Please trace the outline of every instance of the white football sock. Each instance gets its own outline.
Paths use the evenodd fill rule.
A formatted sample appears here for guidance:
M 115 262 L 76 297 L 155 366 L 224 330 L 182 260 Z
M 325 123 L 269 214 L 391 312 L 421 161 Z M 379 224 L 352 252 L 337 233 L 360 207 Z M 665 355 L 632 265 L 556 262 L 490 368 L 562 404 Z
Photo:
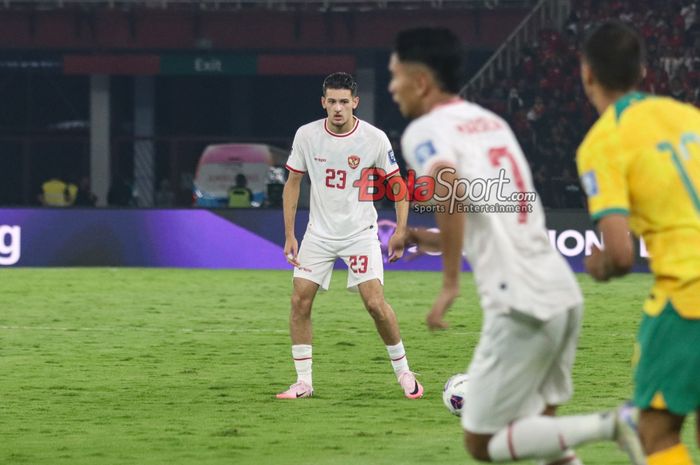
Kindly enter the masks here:
M 389 345 L 386 346 L 391 362 L 393 368 L 397 377 L 402 373 L 409 370 L 409 366 L 402 341 L 399 341 L 399 343 L 391 346 Z
M 547 458 L 535 460 L 535 465 L 583 465 L 583 462 L 579 459 L 574 450 L 569 448 L 564 451 L 560 453 Z
M 488 445 L 488 451 L 492 461 L 497 462 L 511 461 L 525 459 L 546 459 L 562 452 L 569 448 L 588 442 L 613 439 L 615 417 L 613 412 L 574 416 L 553 417 L 545 416 L 535 416 L 515 421 L 495 434 L 491 439 Z
M 310 345 L 298 344 L 300 345 L 292 345 L 292 354 L 298 378 L 297 381 L 303 381 L 312 387 L 312 346 Z

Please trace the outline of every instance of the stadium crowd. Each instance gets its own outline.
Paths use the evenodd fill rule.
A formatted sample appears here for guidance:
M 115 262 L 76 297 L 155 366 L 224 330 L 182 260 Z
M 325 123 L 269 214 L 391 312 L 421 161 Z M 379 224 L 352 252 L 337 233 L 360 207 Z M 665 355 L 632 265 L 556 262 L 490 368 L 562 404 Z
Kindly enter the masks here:
M 469 98 L 503 115 L 509 120 L 530 161 L 536 185 L 546 207 L 581 208 L 584 203 L 584 195 L 577 180 L 574 156 L 577 147 L 597 116 L 584 94 L 580 83 L 578 53 L 581 42 L 593 25 L 605 19 L 617 18 L 629 24 L 642 34 L 647 46 L 647 73 L 642 85 L 642 91 L 660 95 L 667 95 L 700 107 L 700 2 L 684 0 L 574 0 L 572 12 L 562 32 L 550 29 L 540 31 L 536 42 L 530 44 L 523 49 L 518 63 L 512 77 L 499 76 L 494 84 L 471 94 Z

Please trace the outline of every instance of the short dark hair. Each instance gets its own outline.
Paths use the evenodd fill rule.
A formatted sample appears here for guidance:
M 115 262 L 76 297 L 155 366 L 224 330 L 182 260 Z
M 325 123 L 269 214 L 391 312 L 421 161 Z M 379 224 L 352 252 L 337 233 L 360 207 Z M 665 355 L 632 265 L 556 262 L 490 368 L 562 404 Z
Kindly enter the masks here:
M 605 89 L 613 91 L 627 91 L 637 86 L 642 78 L 645 55 L 644 45 L 642 39 L 633 29 L 621 22 L 616 21 L 607 21 L 595 27 L 585 40 L 583 46 L 583 57 L 590 67 L 596 79 Z
M 324 97 L 327 89 L 346 89 L 350 90 L 353 97 L 357 95 L 358 85 L 354 78 L 351 74 L 343 72 L 337 72 L 329 75 L 324 79 L 322 88 Z
M 440 85 L 442 90 L 452 93 L 459 93 L 463 70 L 463 51 L 461 43 L 457 36 L 447 28 L 417 28 L 400 31 L 395 40 L 394 50 L 401 62 L 417 62 L 425 65 L 433 71 Z

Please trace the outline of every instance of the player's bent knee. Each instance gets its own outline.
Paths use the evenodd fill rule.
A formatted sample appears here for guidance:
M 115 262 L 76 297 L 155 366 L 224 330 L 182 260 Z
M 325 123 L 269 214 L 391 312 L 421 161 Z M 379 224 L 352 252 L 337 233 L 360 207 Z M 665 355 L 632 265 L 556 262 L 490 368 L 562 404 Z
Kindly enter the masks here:
M 465 430 L 464 441 L 465 448 L 470 455 L 476 460 L 484 462 L 492 462 L 488 452 L 488 440 L 486 436 L 472 434 Z
M 313 299 L 296 294 L 292 294 L 291 303 L 292 314 L 300 316 L 308 316 L 311 311 L 311 306 Z
M 374 298 L 366 301 L 365 304 L 367 310 L 370 314 L 375 320 L 383 320 L 387 318 L 387 311 L 386 306 L 383 299 L 379 298 Z
M 680 443 L 681 439 L 681 430 L 684 417 L 672 415 L 665 411 L 649 410 L 643 410 L 639 422 L 639 436 L 644 449 L 649 454 L 654 453 L 667 448 L 671 445 Z

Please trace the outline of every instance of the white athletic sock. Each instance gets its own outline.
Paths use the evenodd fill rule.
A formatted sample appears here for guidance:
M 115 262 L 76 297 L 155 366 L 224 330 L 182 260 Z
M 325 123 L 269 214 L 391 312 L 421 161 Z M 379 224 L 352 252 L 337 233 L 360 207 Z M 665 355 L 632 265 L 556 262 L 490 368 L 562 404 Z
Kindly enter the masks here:
M 525 459 L 545 459 L 553 456 L 567 449 L 587 442 L 613 439 L 615 418 L 613 412 L 574 416 L 551 417 L 547 416 L 534 416 L 515 421 L 495 434 L 488 444 L 488 451 L 492 461 L 497 462 L 511 461 Z
M 409 370 L 409 366 L 402 341 L 399 341 L 399 343 L 392 346 L 388 345 L 386 346 L 391 362 L 393 368 L 397 377 L 402 373 Z
M 292 354 L 298 378 L 296 382 L 303 381 L 312 387 L 312 346 L 310 345 L 298 344 L 300 345 L 292 345 Z
M 583 463 L 578 457 L 573 449 L 568 448 L 564 451 L 547 458 L 535 460 L 535 465 L 583 465 Z

